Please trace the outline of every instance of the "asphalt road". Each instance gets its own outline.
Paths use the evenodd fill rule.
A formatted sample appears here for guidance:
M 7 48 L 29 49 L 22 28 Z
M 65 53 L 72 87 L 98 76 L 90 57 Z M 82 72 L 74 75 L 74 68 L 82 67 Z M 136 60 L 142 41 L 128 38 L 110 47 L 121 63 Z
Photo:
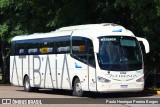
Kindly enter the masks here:
M 145 107 L 151 107 L 149 106 L 155 107 L 159 107 L 160 105 L 160 104 L 151 104 L 128 104 L 121 102 L 123 103 L 117 104 L 111 104 L 116 102 L 113 101 L 128 101 L 130 98 L 133 102 L 133 99 L 137 100 L 137 98 L 139 98 L 146 99 L 151 98 L 153 101 L 155 97 L 160 99 L 160 95 L 149 94 L 145 93 L 109 93 L 105 94 L 95 93 L 86 93 L 84 97 L 81 97 L 71 96 L 71 92 L 70 91 L 60 90 L 42 89 L 38 92 L 24 92 L 23 87 L 9 86 L 0 86 L 0 103 L 6 103 L 6 101 L 10 100 L 12 104 L 13 105 L 7 104 L 0 104 L 0 107 L 18 107 L 16 106 L 20 107 L 25 106 L 23 107 L 28 107 L 28 105 L 28 104 L 32 104 L 32 105 L 29 105 L 30 107 L 33 106 L 42 107 L 40 106 L 47 107 L 54 107 L 52 106 L 59 107 L 63 106 L 68 107 L 73 107 L 71 106 L 81 107 L 87 107 L 85 106 L 92 107 L 131 107 L 140 107 L 145 105 Z M 38 105 L 33 105 L 32 102 L 33 103 L 38 103 Z M 110 101 L 109 104 L 106 104 L 107 101 Z M 39 104 L 43 103 L 42 104 L 42 105 Z M 24 104 L 26 105 L 21 105 Z

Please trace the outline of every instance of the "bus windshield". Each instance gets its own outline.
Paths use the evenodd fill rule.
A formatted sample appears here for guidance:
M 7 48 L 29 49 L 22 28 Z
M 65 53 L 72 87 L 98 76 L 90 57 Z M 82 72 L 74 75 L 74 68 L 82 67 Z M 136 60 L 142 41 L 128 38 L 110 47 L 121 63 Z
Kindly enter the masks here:
M 126 71 L 137 70 L 142 69 L 142 54 L 139 43 L 136 39 L 137 38 L 132 37 L 122 36 L 101 36 L 103 37 L 99 37 L 99 53 L 97 55 L 99 64 L 101 69 L 105 70 L 120 71 Z

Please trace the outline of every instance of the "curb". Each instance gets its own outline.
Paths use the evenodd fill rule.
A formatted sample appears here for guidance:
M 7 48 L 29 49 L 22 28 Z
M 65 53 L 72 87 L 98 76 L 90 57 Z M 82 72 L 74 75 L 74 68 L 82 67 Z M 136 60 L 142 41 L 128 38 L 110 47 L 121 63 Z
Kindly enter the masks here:
M 149 94 L 155 94 L 160 95 L 160 91 L 158 90 L 148 90 L 150 89 L 142 91 L 142 93 Z
M 0 83 L 0 86 L 11 86 L 11 84 L 7 83 L 6 84 L 2 83 Z
M 0 86 L 11 86 L 11 84 L 9 83 L 3 83 L 1 79 L 0 82 Z

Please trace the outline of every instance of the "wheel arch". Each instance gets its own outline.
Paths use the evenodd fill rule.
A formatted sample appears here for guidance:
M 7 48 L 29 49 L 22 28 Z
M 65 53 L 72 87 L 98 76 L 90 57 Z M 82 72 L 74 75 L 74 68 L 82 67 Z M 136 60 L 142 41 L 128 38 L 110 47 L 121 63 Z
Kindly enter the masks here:
M 76 74 L 72 80 L 72 90 L 74 86 L 74 83 L 77 77 L 79 80 L 80 80 L 78 76 Z
M 25 73 L 23 80 L 23 84 L 24 86 L 25 79 L 26 77 L 30 77 L 26 74 Z

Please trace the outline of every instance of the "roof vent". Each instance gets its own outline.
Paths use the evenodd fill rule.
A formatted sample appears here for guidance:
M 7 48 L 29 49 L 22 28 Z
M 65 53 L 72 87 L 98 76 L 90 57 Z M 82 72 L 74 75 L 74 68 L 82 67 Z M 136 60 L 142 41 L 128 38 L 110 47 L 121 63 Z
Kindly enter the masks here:
M 118 24 L 111 23 L 107 23 L 102 26 L 118 26 Z

